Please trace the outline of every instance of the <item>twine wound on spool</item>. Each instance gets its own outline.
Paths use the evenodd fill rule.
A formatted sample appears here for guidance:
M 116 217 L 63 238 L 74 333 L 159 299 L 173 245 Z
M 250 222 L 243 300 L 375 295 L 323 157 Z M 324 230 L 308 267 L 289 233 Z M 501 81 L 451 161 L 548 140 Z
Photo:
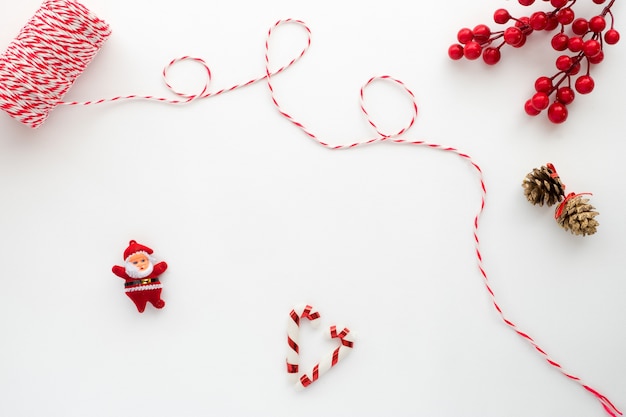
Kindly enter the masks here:
M 0 57 L 0 107 L 14 118 L 27 125 L 36 128 L 44 122 L 50 111 L 60 103 L 62 98 L 94 57 L 111 33 L 109 25 L 97 17 L 79 2 L 63 0 L 46 0 L 24 27 Z

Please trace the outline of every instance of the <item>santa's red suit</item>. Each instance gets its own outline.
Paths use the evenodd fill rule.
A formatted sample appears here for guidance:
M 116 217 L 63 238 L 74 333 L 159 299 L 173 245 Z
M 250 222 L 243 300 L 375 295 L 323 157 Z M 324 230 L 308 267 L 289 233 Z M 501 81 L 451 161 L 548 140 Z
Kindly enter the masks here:
M 131 272 L 132 265 L 129 265 L 129 258 L 133 255 L 139 253 L 144 254 L 151 262 L 153 250 L 132 240 L 124 253 L 124 259 L 127 266 L 120 266 L 116 265 L 112 267 L 112 272 L 119 277 L 125 280 L 125 293 L 135 304 L 140 313 L 144 311 L 148 301 L 156 308 L 160 309 L 164 307 L 165 303 L 161 298 L 162 287 L 158 277 L 167 269 L 167 262 L 161 262 L 151 265 L 152 269 L 149 273 L 137 275 L 137 271 Z

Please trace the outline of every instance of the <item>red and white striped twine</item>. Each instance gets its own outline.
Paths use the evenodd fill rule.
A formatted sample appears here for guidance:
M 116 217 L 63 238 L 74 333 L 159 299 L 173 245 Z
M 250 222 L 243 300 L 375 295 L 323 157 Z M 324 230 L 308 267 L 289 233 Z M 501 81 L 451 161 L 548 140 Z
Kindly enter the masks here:
M 556 369 L 567 378 L 577 383 L 597 398 L 608 415 L 615 417 L 623 414 L 608 398 L 595 389 L 586 384 L 578 377 L 568 372 L 556 361 L 547 354 L 528 333 L 524 332 L 513 322 L 506 317 L 492 289 L 484 266 L 480 248 L 479 229 L 479 222 L 485 207 L 486 195 L 486 188 L 482 171 L 479 165 L 468 155 L 452 147 L 400 138 L 413 126 L 418 113 L 418 109 L 415 97 L 411 90 L 401 81 L 388 75 L 384 75 L 372 77 L 360 89 L 361 109 L 368 122 L 376 131 L 377 136 L 369 139 L 356 141 L 346 144 L 333 145 L 322 140 L 295 118 L 284 110 L 277 99 L 270 69 L 269 46 L 269 39 L 273 32 L 273 27 L 269 32 L 265 54 L 266 80 L 273 104 L 280 114 L 318 144 L 330 150 L 346 150 L 365 145 L 385 142 L 393 144 L 423 146 L 454 154 L 470 164 L 478 175 L 481 199 L 479 208 L 473 222 L 473 232 L 475 244 L 475 252 L 478 268 L 488 294 L 499 316 L 505 324 L 525 341 L 552 367 Z M 366 110 L 364 95 L 364 90 L 375 81 L 389 82 L 399 87 L 407 94 L 411 101 L 412 115 L 406 126 L 393 134 L 386 134 L 381 132 Z M 310 30 L 303 25 L 308 32 Z
M 162 73 L 166 87 L 179 98 L 168 98 L 151 95 L 126 95 L 88 101 L 75 101 L 63 102 L 62 98 L 99 50 L 111 33 L 109 26 L 78 2 L 71 0 L 45 0 L 41 7 L 23 28 L 4 53 L 0 57 L 0 108 L 19 121 L 33 128 L 40 126 L 46 119 L 52 109 L 59 105 L 82 106 L 134 99 L 148 100 L 177 105 L 215 96 L 244 87 L 265 79 L 265 75 L 213 92 L 209 91 L 212 76 L 210 68 L 202 58 L 187 56 L 174 59 L 165 66 Z M 192 94 L 181 92 L 172 87 L 167 77 L 170 68 L 181 61 L 191 61 L 201 65 L 206 72 L 206 80 L 199 92 Z M 270 75 L 277 75 L 291 66 L 304 55 L 310 46 L 311 32 L 302 21 L 287 19 L 276 22 L 275 27 L 285 23 L 295 22 L 305 28 L 308 37 L 305 47 L 290 62 L 274 71 Z

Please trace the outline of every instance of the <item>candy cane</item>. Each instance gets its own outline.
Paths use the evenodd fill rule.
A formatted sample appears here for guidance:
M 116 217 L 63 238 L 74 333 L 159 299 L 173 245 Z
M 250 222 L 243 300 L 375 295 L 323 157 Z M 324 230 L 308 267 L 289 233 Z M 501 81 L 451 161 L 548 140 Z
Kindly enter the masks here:
M 287 368 L 287 372 L 291 380 L 296 381 L 299 371 L 299 341 L 300 319 L 308 319 L 315 328 L 319 325 L 319 320 L 320 315 L 318 311 L 314 310 L 312 306 L 303 304 L 299 304 L 290 312 L 287 324 L 287 340 L 288 346 L 286 364 Z
M 325 357 L 311 369 L 309 373 L 302 374 L 296 385 L 296 389 L 301 390 L 307 387 L 318 379 L 322 375 L 328 371 L 351 352 L 354 345 L 354 334 L 347 328 L 343 328 L 342 332 L 337 332 L 337 326 L 330 326 L 330 337 L 339 339 L 341 343 L 333 352 Z

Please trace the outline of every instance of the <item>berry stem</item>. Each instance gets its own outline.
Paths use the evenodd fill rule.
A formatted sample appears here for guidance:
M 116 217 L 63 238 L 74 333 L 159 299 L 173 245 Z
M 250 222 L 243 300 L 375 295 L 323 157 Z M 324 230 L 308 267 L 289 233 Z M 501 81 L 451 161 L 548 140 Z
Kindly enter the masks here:
M 556 91 L 561 84 L 567 79 L 571 85 L 571 73 L 577 65 L 581 62 L 584 57 L 584 53 L 579 53 L 578 55 L 572 58 L 572 65 L 566 70 L 560 72 L 554 75 L 551 79 L 553 80 L 562 74 L 562 76 L 551 89 L 548 95 L 552 94 L 552 92 Z M 587 62 L 587 76 L 589 73 L 589 65 Z
M 611 17 L 612 20 L 613 18 L 613 16 L 610 10 L 613 5 L 615 1 L 616 0 L 611 0 L 608 5 L 604 8 L 601 14 L 601 16 L 605 17 L 608 13 Z

